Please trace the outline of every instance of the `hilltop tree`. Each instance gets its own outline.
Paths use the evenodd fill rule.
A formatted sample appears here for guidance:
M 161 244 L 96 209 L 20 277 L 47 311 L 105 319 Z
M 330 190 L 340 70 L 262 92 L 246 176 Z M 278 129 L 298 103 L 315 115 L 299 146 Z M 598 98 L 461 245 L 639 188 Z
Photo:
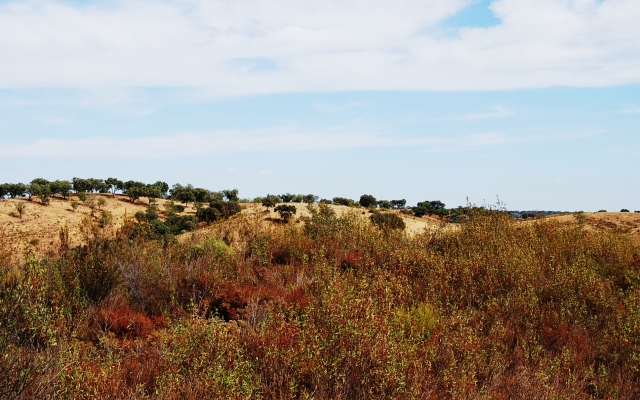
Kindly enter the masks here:
M 59 194 L 65 199 L 67 199 L 69 195 L 73 188 L 71 182 L 70 182 L 66 180 L 57 180 L 55 181 L 50 183 L 50 186 L 52 194 Z
M 391 200 L 390 204 L 391 203 L 393 207 L 394 208 L 399 209 L 404 208 L 406 204 L 406 200 L 404 199 L 400 199 L 402 200 Z
M 284 203 L 288 203 L 292 202 L 295 196 L 296 195 L 289 193 L 285 193 L 287 194 L 282 194 L 278 196 L 282 199 L 282 200 Z
M 238 189 L 233 189 L 231 190 L 223 190 L 223 194 L 226 201 L 231 202 L 238 202 L 239 199 L 238 194 Z
M 366 207 L 375 207 L 377 203 L 377 201 L 375 197 L 371 195 L 367 194 L 363 194 L 360 198 L 359 203 L 361 206 Z
M 341 197 L 334 197 L 332 200 L 334 204 L 347 206 L 351 206 L 355 203 L 354 202 L 353 200 Z
M 312 194 L 308 194 L 308 195 L 303 196 L 303 202 L 307 204 L 312 204 L 318 201 L 319 198 L 320 197 Z
M 104 182 L 108 187 L 111 192 L 113 198 L 115 195 L 116 191 L 120 190 L 124 190 L 124 182 L 115 178 L 111 177 L 108 177 Z
M 274 210 L 275 211 L 279 213 L 281 217 L 284 221 L 288 221 L 293 215 L 295 215 L 297 211 L 296 206 L 292 205 L 285 204 L 281 204 L 277 206 L 276 206 Z
M 267 196 L 262 199 L 262 205 L 267 208 L 267 212 L 271 207 L 275 207 L 275 206 L 282 201 L 281 200 L 278 196 L 268 194 Z

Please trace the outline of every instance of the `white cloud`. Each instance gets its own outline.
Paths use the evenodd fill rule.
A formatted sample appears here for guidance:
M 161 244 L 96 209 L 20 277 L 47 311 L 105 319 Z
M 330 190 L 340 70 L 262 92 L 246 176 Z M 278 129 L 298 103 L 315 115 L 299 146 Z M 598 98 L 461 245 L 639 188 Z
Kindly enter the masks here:
M 458 115 L 453 115 L 434 119 L 431 121 L 472 121 L 484 119 L 504 118 L 514 116 L 516 113 L 513 111 L 500 106 L 495 106 L 492 111 L 481 113 L 474 113 Z
M 361 90 L 492 90 L 562 85 L 587 87 L 640 83 L 640 3 L 636 0 L 495 0 L 490 7 L 503 23 L 489 28 L 465 28 L 454 37 L 441 34 L 437 25 L 472 1 L 468 0 L 402 0 L 392 1 L 336 0 L 299 1 L 293 0 L 169 0 L 160 2 L 143 0 L 116 0 L 89 5 L 49 0 L 24 0 L 0 5 L 0 88 L 36 87 L 79 88 L 169 87 L 173 86 L 204 87 L 211 97 L 255 93 Z
M 640 114 L 640 107 L 628 107 L 618 112 L 621 114 Z
M 273 171 L 269 170 L 260 170 L 262 171 L 258 171 L 258 175 L 264 176 L 268 176 L 273 175 Z

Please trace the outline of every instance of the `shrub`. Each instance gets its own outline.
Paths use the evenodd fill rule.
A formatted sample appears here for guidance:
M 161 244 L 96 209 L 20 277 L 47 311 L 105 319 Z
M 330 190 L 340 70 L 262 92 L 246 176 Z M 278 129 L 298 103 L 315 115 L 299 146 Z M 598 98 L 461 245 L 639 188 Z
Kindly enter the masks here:
M 374 212 L 370 217 L 371 222 L 375 225 L 381 229 L 385 230 L 394 229 L 404 230 L 406 226 L 403 219 L 399 216 L 395 214 L 390 213 L 386 213 Z
M 417 306 L 413 307 L 408 310 L 400 309 L 395 312 L 395 319 L 400 329 L 407 338 L 412 339 L 424 340 L 429 338 L 436 326 L 437 320 L 436 314 L 434 308 L 430 305 L 426 303 L 419 303 Z
M 620 213 L 621 212 L 631 212 L 627 209 L 623 209 L 625 208 L 621 209 Z

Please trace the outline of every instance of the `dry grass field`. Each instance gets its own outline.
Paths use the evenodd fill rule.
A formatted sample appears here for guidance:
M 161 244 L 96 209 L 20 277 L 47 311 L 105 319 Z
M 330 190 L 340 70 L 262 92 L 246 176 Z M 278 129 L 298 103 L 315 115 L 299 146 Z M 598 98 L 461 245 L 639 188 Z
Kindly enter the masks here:
M 628 235 L 636 245 L 640 245 L 640 213 L 628 212 L 596 212 L 592 213 L 584 213 L 584 218 L 583 225 L 585 230 L 592 231 L 597 231 L 613 233 L 618 232 Z M 578 223 L 580 218 L 573 214 L 550 217 L 551 220 L 557 220 L 564 224 L 573 224 Z
M 103 210 L 113 214 L 113 220 L 109 227 L 104 230 L 105 235 L 113 235 L 126 218 L 133 218 L 136 212 L 145 211 L 150 202 L 143 197 L 132 204 L 129 198 L 123 195 L 97 194 L 83 203 L 73 196 L 68 200 L 54 197 L 49 205 L 42 205 L 37 199 L 30 201 L 26 198 L 0 200 L 0 235 L 3 245 L 15 255 L 20 255 L 28 248 L 40 257 L 58 248 L 60 241 L 60 229 L 66 226 L 69 230 L 69 241 L 72 246 L 84 244 L 83 220 L 87 218 L 97 220 Z M 640 245 L 640 213 L 600 212 L 598 213 L 583 213 L 584 217 L 583 223 L 584 229 L 591 231 L 620 232 L 629 235 L 633 242 Z M 459 224 L 447 224 L 436 218 L 425 216 L 420 218 L 403 214 L 396 210 L 390 211 L 402 217 L 409 235 L 440 229 L 449 231 L 459 229 Z M 245 203 L 243 213 L 263 220 L 265 226 L 279 222 L 279 214 L 271 209 L 269 213 L 259 204 Z M 330 205 L 331 209 L 340 216 L 346 213 L 353 213 L 363 218 L 369 218 L 370 214 L 366 209 L 354 208 L 338 205 Z M 550 220 L 556 220 L 565 225 L 575 224 L 579 222 L 575 214 L 545 217 Z M 297 208 L 296 217 L 293 223 L 300 223 L 300 217 L 310 217 L 307 205 L 300 203 L 289 203 Z M 26 205 L 22 218 L 17 212 L 16 205 L 22 203 Z M 196 209 L 190 204 L 183 213 L 187 215 L 195 215 Z M 158 200 L 157 204 L 162 215 L 167 200 Z M 192 232 L 179 236 L 180 242 L 192 236 Z M 74 212 L 70 204 L 75 200 L 80 204 Z M 105 199 L 105 204 L 98 208 L 97 203 L 98 198 Z M 90 205 L 92 200 L 96 206 L 93 210 Z M 203 233 L 207 231 L 207 227 L 202 227 Z M 521 223 L 532 223 L 531 219 Z
M 72 246 L 84 243 L 82 228 L 84 218 L 97 220 L 103 210 L 110 212 L 113 216 L 113 220 L 109 228 L 104 231 L 106 235 L 112 234 L 123 222 L 126 217 L 132 218 L 136 212 L 145 210 L 148 205 L 148 199 L 140 199 L 133 205 L 128 197 L 118 195 L 114 198 L 109 195 L 99 195 L 88 199 L 86 204 L 79 201 L 75 195 L 68 200 L 53 197 L 49 205 L 43 205 L 36 199 L 30 202 L 27 198 L 7 199 L 0 201 L 0 236 L 4 245 L 8 247 L 14 255 L 22 254 L 27 247 L 40 256 L 58 248 L 60 241 L 59 237 L 61 228 L 68 226 L 69 230 L 69 241 Z M 22 218 L 17 211 L 16 205 L 23 203 L 25 207 Z M 98 207 L 98 198 L 106 199 L 106 203 L 102 207 Z M 76 200 L 79 204 L 75 212 L 70 204 Z M 96 207 L 92 213 L 90 206 L 91 199 L 95 201 Z M 166 200 L 158 200 L 161 207 Z M 186 210 L 192 212 L 196 210 Z

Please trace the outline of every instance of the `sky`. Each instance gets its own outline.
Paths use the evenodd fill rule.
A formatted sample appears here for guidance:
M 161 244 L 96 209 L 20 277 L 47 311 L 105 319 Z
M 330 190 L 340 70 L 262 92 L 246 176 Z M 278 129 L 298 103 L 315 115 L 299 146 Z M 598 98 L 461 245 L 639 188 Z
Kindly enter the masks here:
M 449 206 L 502 203 L 512 210 L 598 211 L 640 210 L 640 2 L 636 0 L 306 0 L 95 0 L 0 0 L 0 182 L 28 182 L 40 176 L 47 179 L 100 178 L 191 184 L 213 190 L 237 188 L 243 198 L 290 192 L 357 199 L 366 192 L 380 199 L 406 199 L 409 206 L 425 200 L 441 200 Z

